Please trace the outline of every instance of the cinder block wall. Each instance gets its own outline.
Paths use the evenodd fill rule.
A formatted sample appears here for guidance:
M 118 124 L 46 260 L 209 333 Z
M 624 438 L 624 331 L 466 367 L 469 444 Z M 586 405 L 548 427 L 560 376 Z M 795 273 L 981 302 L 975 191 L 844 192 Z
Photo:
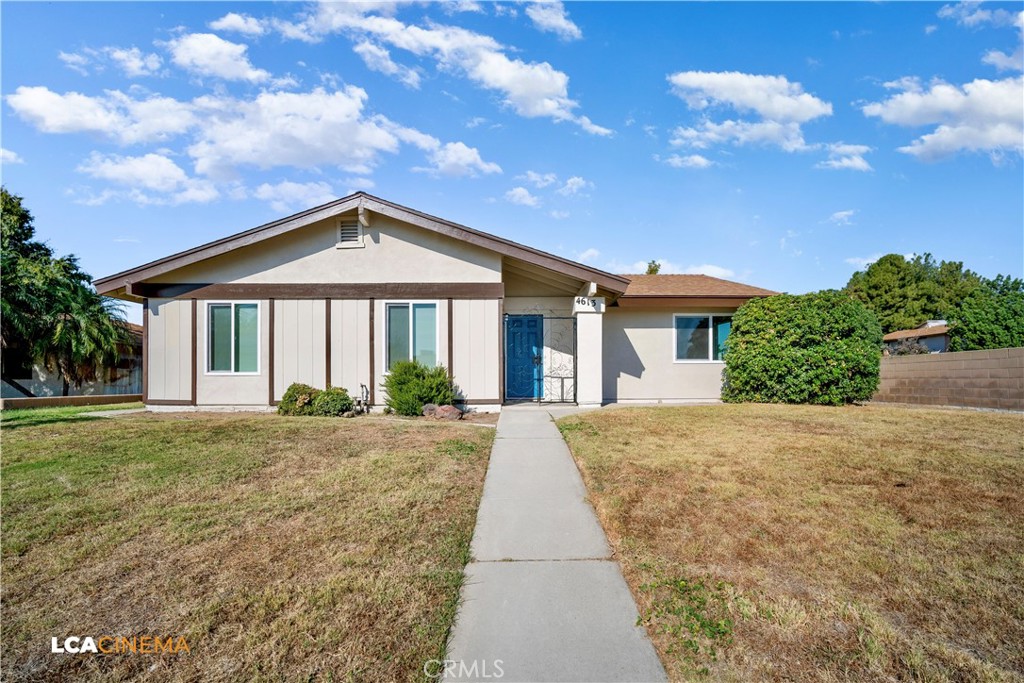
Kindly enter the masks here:
M 1018 348 L 890 357 L 884 357 L 881 363 L 880 386 L 873 401 L 935 405 L 1004 409 L 1024 411 L 1024 347 Z

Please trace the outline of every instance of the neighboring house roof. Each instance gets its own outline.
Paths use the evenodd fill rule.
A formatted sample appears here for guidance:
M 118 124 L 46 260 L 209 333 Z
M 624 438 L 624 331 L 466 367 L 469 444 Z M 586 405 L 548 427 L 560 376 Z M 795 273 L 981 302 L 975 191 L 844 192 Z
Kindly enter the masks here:
M 897 341 L 905 339 L 939 336 L 948 334 L 949 328 L 947 325 L 931 325 L 933 326 L 922 327 L 911 329 L 894 331 L 883 336 L 883 341 Z
M 224 238 L 109 276 L 95 280 L 94 285 L 101 295 L 132 297 L 126 290 L 128 285 L 155 277 L 182 267 L 260 242 L 325 219 L 355 210 L 365 210 L 389 216 L 413 225 L 485 248 L 507 257 L 566 274 L 578 279 L 594 283 L 614 294 L 622 294 L 629 282 L 628 278 L 603 271 L 452 222 L 426 214 L 362 192 L 358 193 L 270 223 Z

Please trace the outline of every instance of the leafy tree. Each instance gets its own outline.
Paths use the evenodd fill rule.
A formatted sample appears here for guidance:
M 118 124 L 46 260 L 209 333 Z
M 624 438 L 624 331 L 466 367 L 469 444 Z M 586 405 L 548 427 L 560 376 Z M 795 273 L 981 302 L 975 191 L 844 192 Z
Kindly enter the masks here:
M 103 368 L 114 363 L 119 355 L 119 347 L 128 343 L 130 338 L 120 304 L 99 295 L 91 288 L 91 277 L 80 268 L 74 255 L 56 258 L 50 246 L 36 240 L 32 216 L 20 197 L 2 188 L 0 194 L 2 205 L 0 266 L 3 276 L 0 292 L 0 339 L 3 349 L 2 379 L 30 397 L 32 393 L 19 384 L 14 375 L 28 364 L 39 363 L 62 378 L 64 395 L 69 394 L 69 388 L 98 378 Z
M 999 275 L 995 280 L 987 280 L 984 285 L 963 300 L 950 319 L 950 351 L 958 351 L 1019 347 L 1024 346 L 1024 281 Z
M 854 273 L 844 290 L 850 296 L 866 305 L 877 317 L 884 332 L 915 328 L 927 320 L 948 318 L 962 301 L 982 285 L 982 278 L 972 271 L 964 269 L 961 262 L 936 262 L 930 254 L 919 255 L 909 260 L 898 254 L 889 254 L 877 260 L 864 271 Z
M 739 309 L 733 319 L 724 357 L 726 366 L 722 397 L 729 402 L 801 403 L 839 405 L 869 399 L 878 388 L 882 335 L 878 321 L 866 306 L 841 292 L 825 291 L 801 295 L 779 295 L 749 301 Z
M 654 275 L 659 274 L 661 268 L 661 264 L 656 260 L 652 260 L 648 262 L 646 272 L 647 275 Z

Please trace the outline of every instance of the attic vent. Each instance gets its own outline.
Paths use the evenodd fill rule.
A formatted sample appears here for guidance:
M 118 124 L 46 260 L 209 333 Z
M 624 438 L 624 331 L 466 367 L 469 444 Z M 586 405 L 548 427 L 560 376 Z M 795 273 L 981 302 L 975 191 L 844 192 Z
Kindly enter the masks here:
M 363 247 L 363 238 L 362 229 L 357 219 L 344 219 L 339 222 L 338 231 L 337 248 L 348 248 Z

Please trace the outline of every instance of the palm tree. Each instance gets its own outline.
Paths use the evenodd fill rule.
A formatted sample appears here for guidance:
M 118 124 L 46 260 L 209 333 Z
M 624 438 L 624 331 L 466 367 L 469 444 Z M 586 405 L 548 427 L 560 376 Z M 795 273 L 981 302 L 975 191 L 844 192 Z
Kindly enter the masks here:
M 62 288 L 55 292 L 54 301 L 41 322 L 42 335 L 34 344 L 34 354 L 49 371 L 58 373 L 63 383 L 63 395 L 67 396 L 71 385 L 78 388 L 85 382 L 103 379 L 103 370 L 114 365 L 118 359 L 121 349 L 130 343 L 130 335 L 123 317 L 123 306 L 119 303 L 99 295 L 81 282 L 70 287 Z

